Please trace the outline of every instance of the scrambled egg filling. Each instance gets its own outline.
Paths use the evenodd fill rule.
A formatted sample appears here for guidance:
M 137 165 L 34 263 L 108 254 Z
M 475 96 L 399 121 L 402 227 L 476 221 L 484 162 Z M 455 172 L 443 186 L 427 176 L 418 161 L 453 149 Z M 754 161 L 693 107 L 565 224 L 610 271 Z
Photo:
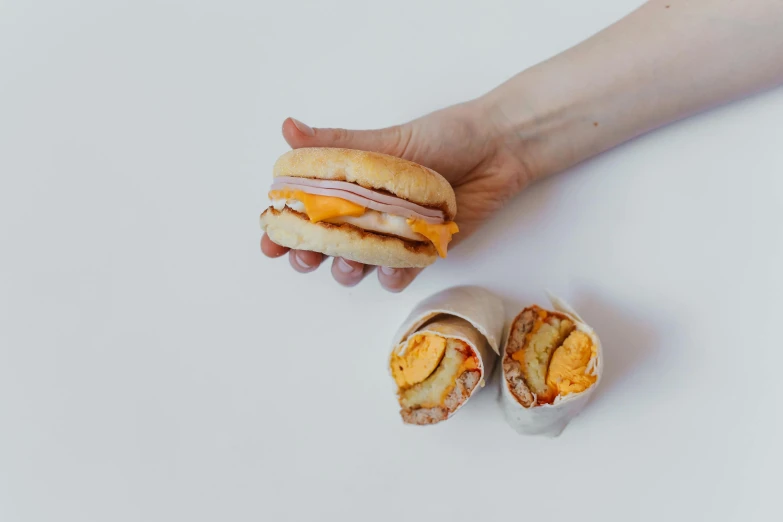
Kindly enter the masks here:
M 552 403 L 556 397 L 584 391 L 596 381 L 596 376 L 588 373 L 592 371 L 590 363 L 596 355 L 596 349 L 590 337 L 583 332 L 577 331 L 574 322 L 558 314 L 554 314 L 534 306 L 536 318 L 533 326 L 526 336 L 523 348 L 511 355 L 512 359 L 520 363 L 522 375 L 528 387 L 537 396 L 537 403 L 542 404 Z
M 409 340 L 407 349 L 403 355 L 393 354 L 390 363 L 393 376 L 399 388 L 399 402 L 402 407 L 412 409 L 442 407 L 456 384 L 457 378 L 466 371 L 478 369 L 478 361 L 464 342 L 453 339 L 446 339 L 433 334 L 419 334 Z
M 446 339 L 432 334 L 418 334 L 411 338 L 403 355 L 393 354 L 391 362 L 391 368 L 392 374 L 399 388 L 406 388 L 423 381 L 432 374 L 440 363 L 446 351 Z
M 453 221 L 441 224 L 431 224 L 421 220 L 403 218 L 382 213 L 374 213 L 373 219 L 364 219 L 365 214 L 370 214 L 364 206 L 340 198 L 310 194 L 299 190 L 274 190 L 269 193 L 270 200 L 286 201 L 291 208 L 298 211 L 303 210 L 313 224 L 322 221 L 334 223 L 348 223 L 377 232 L 394 234 L 409 239 L 430 241 L 434 246 L 441 257 L 446 257 L 448 247 L 453 235 L 459 231 L 458 226 Z M 400 224 L 397 220 L 404 220 Z
M 551 387 L 558 390 L 558 395 L 566 395 L 572 393 L 580 393 L 596 382 L 597 376 L 591 373 L 591 361 L 597 356 L 596 347 L 588 335 L 580 331 L 573 331 L 552 356 L 547 377 L 547 384 Z

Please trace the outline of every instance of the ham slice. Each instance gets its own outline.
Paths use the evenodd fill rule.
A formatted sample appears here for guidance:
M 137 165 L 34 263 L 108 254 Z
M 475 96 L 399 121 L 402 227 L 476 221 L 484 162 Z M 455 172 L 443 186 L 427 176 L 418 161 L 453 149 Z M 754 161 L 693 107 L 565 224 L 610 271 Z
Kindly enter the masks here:
M 377 211 L 408 218 L 421 220 L 431 224 L 440 224 L 445 221 L 443 212 L 439 210 L 433 210 L 400 198 L 371 190 L 350 182 L 292 177 L 276 177 L 272 185 L 271 190 L 293 189 L 312 194 L 340 198 Z

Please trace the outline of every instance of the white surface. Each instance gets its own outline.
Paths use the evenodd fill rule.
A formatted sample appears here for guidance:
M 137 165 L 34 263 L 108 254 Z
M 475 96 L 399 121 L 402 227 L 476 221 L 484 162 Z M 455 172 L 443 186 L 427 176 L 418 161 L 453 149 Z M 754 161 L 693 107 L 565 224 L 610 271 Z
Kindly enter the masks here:
M 373 279 L 346 291 L 331 281 L 327 267 L 305 277 L 260 255 L 258 223 L 273 162 L 286 148 L 278 129 L 288 114 L 314 125 L 368 127 L 392 124 L 482 93 L 514 73 L 573 44 L 635 8 L 638 1 L 348 2 L 3 0 L 0 4 L 0 521 L 282 521 L 287 520 L 504 520 L 773 520 L 779 513 L 783 349 L 780 332 L 783 254 L 783 90 L 766 93 L 645 137 L 532 188 L 475 237 L 400 296 L 383 293 Z M 481 284 L 502 294 L 512 311 L 552 290 L 571 301 L 601 336 L 606 350 L 605 382 L 591 405 L 555 441 L 520 437 L 504 424 L 492 390 L 482 391 L 451 421 L 427 430 L 401 426 L 383 363 L 391 335 L 418 299 L 453 284 Z

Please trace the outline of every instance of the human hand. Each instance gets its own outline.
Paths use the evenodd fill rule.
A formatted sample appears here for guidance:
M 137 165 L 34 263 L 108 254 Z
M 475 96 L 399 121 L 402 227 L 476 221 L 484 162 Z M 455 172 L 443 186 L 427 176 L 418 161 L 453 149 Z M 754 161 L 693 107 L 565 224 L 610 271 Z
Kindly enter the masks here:
M 782 3 L 765 0 L 713 0 L 709 9 L 694 1 L 673 5 L 667 0 L 651 0 L 617 23 L 576 46 L 521 73 L 478 100 L 444 109 L 403 125 L 372 131 L 353 131 L 341 129 L 314 129 L 289 118 L 283 124 L 283 136 L 292 147 L 341 147 L 380 152 L 410 160 L 439 172 L 453 185 L 458 205 L 456 221 L 460 229 L 451 245 L 456 246 L 533 179 L 559 172 L 643 133 L 718 104 L 783 83 L 783 33 L 779 29 L 783 14 Z M 345 286 L 357 285 L 373 268 L 338 258 L 332 263 L 332 275 Z M 401 291 L 415 278 L 422 269 L 381 269 L 377 271 L 381 284 L 390 291 Z M 313 272 L 325 259 L 321 253 L 291 250 L 289 260 L 297 272 Z M 260 247 L 267 256 L 278 257 L 289 251 L 263 236 Z
M 283 136 L 292 148 L 313 147 L 337 147 L 379 152 L 403 158 L 431 168 L 445 177 L 454 188 L 458 210 L 455 220 L 460 230 L 449 247 L 455 246 L 479 228 L 486 219 L 499 209 L 531 179 L 531 173 L 522 160 L 514 154 L 480 102 L 470 102 L 441 110 L 405 124 L 378 130 L 360 131 L 323 128 L 314 129 L 290 117 L 283 124 Z M 326 256 L 316 252 L 289 249 L 276 244 L 264 235 L 261 241 L 261 250 L 269 257 L 279 257 L 288 252 L 291 266 L 298 272 L 307 273 L 318 268 Z M 375 267 L 336 257 L 332 262 L 331 272 L 336 281 L 345 286 L 355 286 Z M 378 278 L 383 287 L 394 292 L 403 291 L 421 271 L 421 267 L 398 269 L 379 267 Z

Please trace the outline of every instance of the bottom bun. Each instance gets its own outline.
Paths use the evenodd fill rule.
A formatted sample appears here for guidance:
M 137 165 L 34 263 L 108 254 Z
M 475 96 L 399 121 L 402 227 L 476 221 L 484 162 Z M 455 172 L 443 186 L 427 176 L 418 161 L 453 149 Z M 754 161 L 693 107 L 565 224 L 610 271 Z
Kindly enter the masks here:
M 369 232 L 349 224 L 311 223 L 307 217 L 286 207 L 281 212 L 270 207 L 260 217 L 261 227 L 273 242 L 292 249 L 315 251 L 331 256 L 336 256 L 362 263 L 395 268 L 424 267 L 433 263 L 437 257 L 437 251 L 431 243 L 415 242 Z

